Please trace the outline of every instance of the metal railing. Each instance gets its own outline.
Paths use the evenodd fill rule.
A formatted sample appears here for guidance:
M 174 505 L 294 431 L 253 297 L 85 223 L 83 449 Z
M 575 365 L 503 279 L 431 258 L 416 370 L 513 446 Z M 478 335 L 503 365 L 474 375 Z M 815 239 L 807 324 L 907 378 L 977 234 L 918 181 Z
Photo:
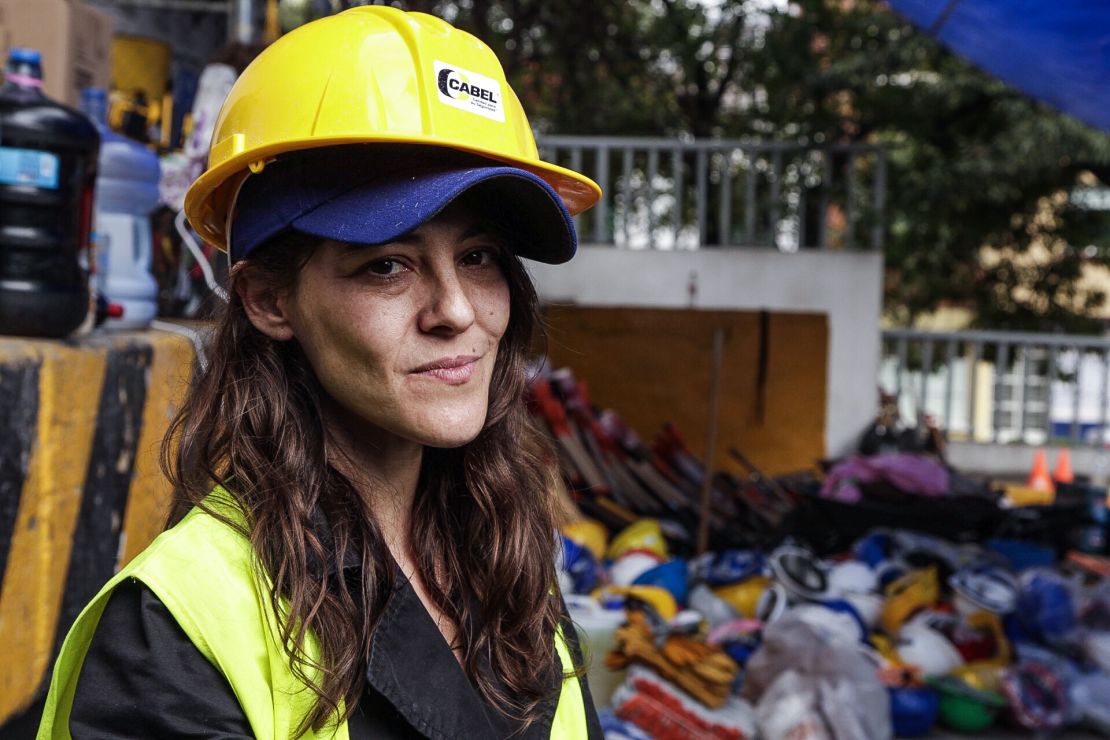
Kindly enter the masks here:
M 628 248 L 682 249 L 733 246 L 759 246 L 791 251 L 807 248 L 883 248 L 886 193 L 886 153 L 882 147 L 870 145 L 840 145 L 814 149 L 790 144 L 708 139 L 685 141 L 671 139 L 547 136 L 538 141 L 542 158 L 587 174 L 601 185 L 604 195 L 598 206 L 575 219 L 582 241 Z
M 1067 335 L 981 331 L 943 333 L 901 329 L 884 331 L 880 384 L 886 392 L 896 394 L 903 418 L 914 419 L 920 414 L 932 415 L 955 441 L 1039 444 L 1065 440 L 1072 444 L 1106 445 L 1110 437 L 1110 338 Z

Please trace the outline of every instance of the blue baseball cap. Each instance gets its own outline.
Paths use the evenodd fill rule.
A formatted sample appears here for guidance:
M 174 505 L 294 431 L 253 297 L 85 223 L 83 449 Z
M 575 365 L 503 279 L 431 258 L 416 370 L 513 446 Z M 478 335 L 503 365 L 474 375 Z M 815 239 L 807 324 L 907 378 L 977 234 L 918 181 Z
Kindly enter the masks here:
M 484 216 L 506 226 L 516 238 L 512 246 L 518 256 L 553 264 L 569 261 L 576 252 L 577 238 L 572 218 L 554 189 L 534 173 L 476 158 L 450 161 L 401 156 L 367 156 L 367 151 L 352 152 L 348 146 L 297 152 L 269 163 L 261 173 L 249 176 L 238 193 L 228 244 L 232 261 L 239 261 L 280 233 L 291 230 L 326 239 L 360 245 L 386 244 L 408 234 L 432 218 L 463 194 L 475 192 L 473 200 Z

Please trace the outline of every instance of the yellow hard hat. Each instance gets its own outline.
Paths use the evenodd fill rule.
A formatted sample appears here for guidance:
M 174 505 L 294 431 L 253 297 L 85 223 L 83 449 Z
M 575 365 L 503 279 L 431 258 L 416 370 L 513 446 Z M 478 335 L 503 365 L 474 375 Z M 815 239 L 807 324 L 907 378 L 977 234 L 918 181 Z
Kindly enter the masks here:
M 929 568 L 912 571 L 886 586 L 887 599 L 880 614 L 880 624 L 889 635 L 896 635 L 903 623 L 920 610 L 930 608 L 935 605 L 940 595 L 939 583 L 936 568 Z
M 750 618 L 755 616 L 760 597 L 770 584 L 771 579 L 764 576 L 753 576 L 739 582 L 714 588 L 713 593 L 730 604 L 744 617 Z
M 669 622 L 676 616 L 679 610 L 678 605 L 673 595 L 665 589 L 659 586 L 643 585 L 621 586 L 607 585 L 596 590 L 592 595 L 600 602 L 604 603 L 608 598 L 613 596 L 638 599 L 652 606 L 662 619 Z
M 595 520 L 586 518 L 565 524 L 562 528 L 562 534 L 572 541 L 584 547 L 591 552 L 598 561 L 604 559 L 608 537 L 607 531 L 601 523 Z
M 615 536 L 610 545 L 606 556 L 614 561 L 630 550 L 644 550 L 652 553 L 665 560 L 668 556 L 666 543 L 659 522 L 654 519 L 645 518 L 637 521 L 627 527 Z
M 493 51 L 478 39 L 433 16 L 380 6 L 362 6 L 304 25 L 276 41 L 251 63 L 228 94 L 215 124 L 207 169 L 191 186 L 184 203 L 190 223 L 205 240 L 222 249 L 227 249 L 227 228 L 238 188 L 249 172 L 257 172 L 280 154 L 335 145 L 365 143 L 425 145 L 478 155 L 531 172 L 552 186 L 572 216 L 594 205 L 602 194 L 596 183 L 581 174 L 540 160 L 528 120 Z

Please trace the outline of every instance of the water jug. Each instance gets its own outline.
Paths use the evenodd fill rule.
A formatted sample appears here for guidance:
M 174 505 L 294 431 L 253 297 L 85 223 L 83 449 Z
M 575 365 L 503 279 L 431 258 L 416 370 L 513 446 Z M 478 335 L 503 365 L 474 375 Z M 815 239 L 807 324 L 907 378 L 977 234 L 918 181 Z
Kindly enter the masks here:
M 570 594 L 564 594 L 569 614 L 578 630 L 587 663 L 587 673 L 589 686 L 594 703 L 599 707 L 610 706 L 613 692 L 625 679 L 625 672 L 611 670 L 604 663 L 604 656 L 616 646 L 615 631 L 627 620 L 624 609 L 613 610 L 604 608 L 592 597 Z
M 12 48 L 0 90 L 0 334 L 63 338 L 83 322 L 90 308 L 88 272 L 82 261 L 88 260 L 99 138 L 95 125 L 85 116 L 46 98 L 42 92 L 42 64 L 38 51 Z
M 151 272 L 152 252 L 152 230 L 150 214 L 158 206 L 160 169 L 158 157 L 143 145 L 107 129 L 107 93 L 101 88 L 86 88 L 82 94 L 82 109 L 96 123 L 101 136 L 94 222 L 98 260 L 97 285 L 109 304 L 122 307 L 122 315 L 108 317 L 105 326 L 109 328 L 136 329 L 147 327 L 156 316 L 158 286 Z

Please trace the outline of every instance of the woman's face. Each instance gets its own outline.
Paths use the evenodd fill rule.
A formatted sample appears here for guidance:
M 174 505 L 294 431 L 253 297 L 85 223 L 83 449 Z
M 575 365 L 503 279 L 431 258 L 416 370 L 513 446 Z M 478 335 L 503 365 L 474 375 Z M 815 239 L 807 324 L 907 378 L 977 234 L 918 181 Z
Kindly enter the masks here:
M 383 433 L 423 445 L 455 448 L 476 438 L 486 419 L 490 383 L 501 337 L 506 330 L 510 311 L 509 287 L 500 262 L 507 248 L 462 209 L 450 208 L 397 242 L 374 247 L 358 247 L 331 241 L 322 244 L 303 267 L 293 292 L 286 300 L 288 322 L 325 391 L 338 403 L 347 419 L 356 421 L 370 437 Z

